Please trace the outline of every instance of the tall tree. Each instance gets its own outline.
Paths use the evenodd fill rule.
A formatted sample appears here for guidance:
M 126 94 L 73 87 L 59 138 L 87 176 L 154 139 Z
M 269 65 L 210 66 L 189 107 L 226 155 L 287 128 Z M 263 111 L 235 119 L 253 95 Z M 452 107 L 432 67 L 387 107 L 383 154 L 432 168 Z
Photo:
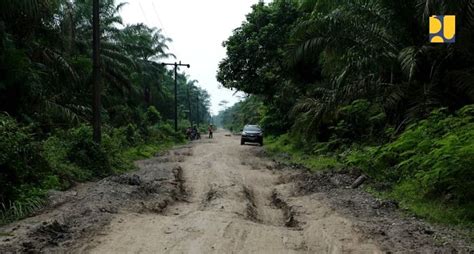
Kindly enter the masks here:
M 101 80 L 100 49 L 100 40 L 101 36 L 100 25 L 100 9 L 99 0 L 93 0 L 93 75 L 92 73 L 93 85 L 93 138 L 96 143 L 101 143 L 101 89 Z

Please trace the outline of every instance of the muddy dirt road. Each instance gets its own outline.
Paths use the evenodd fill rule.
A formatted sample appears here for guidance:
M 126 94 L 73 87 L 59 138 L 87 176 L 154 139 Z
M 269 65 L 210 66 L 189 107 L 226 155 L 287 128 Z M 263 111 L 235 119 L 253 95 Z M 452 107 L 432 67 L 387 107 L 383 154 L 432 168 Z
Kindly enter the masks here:
M 163 214 L 121 214 L 112 221 L 107 234 L 96 240 L 97 246 L 89 250 L 93 253 L 130 253 L 134 252 L 187 253 L 254 253 L 258 252 L 275 253 L 324 253 L 328 252 L 379 253 L 380 249 L 370 241 L 352 231 L 350 221 L 338 216 L 334 211 L 320 203 L 298 204 L 305 207 L 297 221 L 288 203 L 288 198 L 292 190 L 291 184 L 280 184 L 280 174 L 268 170 L 271 166 L 269 162 L 255 156 L 257 148 L 250 146 L 241 146 L 235 138 L 217 134 L 215 139 L 211 141 L 205 140 L 193 147 L 191 156 L 182 163 L 186 192 L 188 196 L 186 201 L 169 206 Z
M 469 253 L 473 248 L 450 230 L 435 228 L 415 219 L 401 216 L 393 203 L 380 201 L 361 191 L 346 188 L 358 175 L 349 173 L 309 174 L 301 170 L 277 163 L 266 158 L 262 148 L 254 146 L 240 146 L 238 137 L 226 136 L 224 132 L 218 132 L 213 140 L 205 139 L 138 163 L 140 170 L 133 173 L 108 178 L 96 183 L 86 184 L 52 198 L 53 204 L 36 216 L 0 229 L 7 237 L 0 238 L 0 253 L 17 252 L 46 253 L 288 253 L 455 253 Z

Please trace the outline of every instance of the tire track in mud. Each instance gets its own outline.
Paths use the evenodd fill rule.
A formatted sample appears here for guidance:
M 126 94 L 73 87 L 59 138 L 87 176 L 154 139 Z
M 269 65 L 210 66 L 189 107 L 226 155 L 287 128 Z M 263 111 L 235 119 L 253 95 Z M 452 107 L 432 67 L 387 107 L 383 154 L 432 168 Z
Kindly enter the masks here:
M 287 203 L 281 195 L 281 194 L 276 191 L 276 188 L 272 193 L 271 197 L 273 205 L 282 210 L 283 215 L 284 219 L 284 225 L 287 227 L 291 228 L 300 229 L 299 225 L 299 221 L 296 218 L 296 213 L 293 208 Z
M 253 190 L 246 186 L 243 186 L 242 191 L 244 196 L 246 200 L 246 218 L 254 222 L 261 223 L 262 223 L 262 219 L 259 218 L 259 213 L 255 199 L 255 195 Z

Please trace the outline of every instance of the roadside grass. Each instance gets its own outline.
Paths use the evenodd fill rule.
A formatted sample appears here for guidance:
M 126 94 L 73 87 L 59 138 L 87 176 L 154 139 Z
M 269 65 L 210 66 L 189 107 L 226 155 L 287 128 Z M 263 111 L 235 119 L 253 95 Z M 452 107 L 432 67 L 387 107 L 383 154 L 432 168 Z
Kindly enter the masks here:
M 474 242 L 474 202 L 470 202 L 462 204 L 453 204 L 439 198 L 434 197 L 428 198 L 420 194 L 420 187 L 418 182 L 413 180 L 405 180 L 398 183 L 393 184 L 389 190 L 383 191 L 377 190 L 370 185 L 365 188 L 366 191 L 379 198 L 385 200 L 395 200 L 399 203 L 399 207 L 408 215 L 423 219 L 431 223 L 453 226 L 463 230 L 467 230 L 468 237 Z
M 308 154 L 303 151 L 295 146 L 291 141 L 286 134 L 278 137 L 267 137 L 265 140 L 265 148 L 268 153 L 273 157 L 278 160 L 285 162 L 293 163 L 301 165 L 309 169 L 313 172 L 324 170 L 336 169 L 340 168 L 344 165 L 338 161 L 335 157 L 331 156 L 312 154 Z
M 404 181 L 395 185 L 392 190 L 386 193 L 387 198 L 393 199 L 399 201 L 400 207 L 409 211 L 414 215 L 432 222 L 450 225 L 460 225 L 465 228 L 472 228 L 474 225 L 472 218 L 474 214 L 474 203 L 459 205 L 449 205 L 441 200 L 424 198 L 419 195 L 419 184 L 414 181 Z
M 162 143 L 156 144 L 158 143 L 143 144 L 130 148 L 126 150 L 122 153 L 123 158 L 128 161 L 133 161 L 150 158 L 154 156 L 157 153 L 167 150 L 171 149 L 172 147 L 177 145 L 184 144 L 184 142 L 177 142 L 167 141 Z
M 378 198 L 384 200 L 396 200 L 398 203 L 405 216 L 413 216 L 424 220 L 430 223 L 448 226 L 459 229 L 461 234 L 463 234 L 472 241 L 474 241 L 474 222 L 465 215 L 474 212 L 474 204 L 460 205 L 449 205 L 440 200 L 423 198 L 419 194 L 419 184 L 413 181 L 406 181 L 395 185 L 391 190 L 383 191 L 376 190 L 370 185 L 366 186 L 364 190 Z

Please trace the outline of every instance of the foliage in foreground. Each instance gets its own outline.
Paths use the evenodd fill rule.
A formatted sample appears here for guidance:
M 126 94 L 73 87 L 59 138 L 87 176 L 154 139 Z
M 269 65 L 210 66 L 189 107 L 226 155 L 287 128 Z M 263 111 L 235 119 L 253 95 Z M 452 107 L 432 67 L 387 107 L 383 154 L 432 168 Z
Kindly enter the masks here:
M 363 149 L 354 151 L 347 156 L 346 163 L 357 166 L 378 182 L 386 182 L 389 186 L 393 186 L 393 194 L 399 199 L 406 202 L 411 206 L 416 207 L 413 203 L 423 200 L 432 200 L 440 205 L 448 207 L 459 206 L 460 210 L 457 218 L 449 219 L 461 222 L 466 220 L 474 222 L 474 188 L 474 172 L 471 167 L 474 163 L 474 106 L 470 105 L 461 109 L 454 115 L 448 115 L 444 109 L 436 110 L 426 119 L 412 125 L 394 141 L 378 147 L 367 147 Z M 426 216 L 431 216 L 429 211 L 419 212 Z
M 98 145 L 91 140 L 92 130 L 90 126 L 83 125 L 64 131 L 58 131 L 44 140 L 38 141 L 34 139 L 34 130 L 30 127 L 23 127 L 12 118 L 5 115 L 0 115 L 0 186 L 0 223 L 25 216 L 40 207 L 47 191 L 52 189 L 63 190 L 71 187 L 76 183 L 99 178 L 133 169 L 133 161 L 139 159 L 152 156 L 158 151 L 177 143 L 184 142 L 184 136 L 175 133 L 168 124 L 148 125 L 142 131 L 133 125 L 121 128 L 105 128 L 102 145 Z

